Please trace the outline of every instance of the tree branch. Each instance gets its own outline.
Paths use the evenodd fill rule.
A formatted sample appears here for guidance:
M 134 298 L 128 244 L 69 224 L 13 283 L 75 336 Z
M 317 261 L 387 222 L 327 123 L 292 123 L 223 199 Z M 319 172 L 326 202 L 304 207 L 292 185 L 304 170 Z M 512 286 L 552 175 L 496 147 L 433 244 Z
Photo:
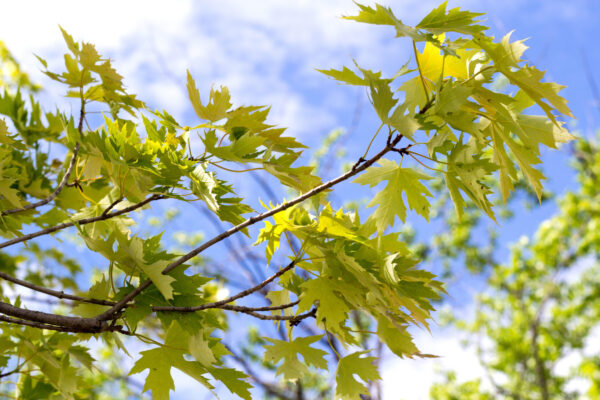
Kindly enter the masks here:
M 210 303 L 203 305 L 204 307 L 200 310 L 215 308 L 245 313 L 249 312 L 272 311 L 281 310 L 293 307 L 299 303 L 299 301 L 293 302 L 277 306 L 254 307 L 240 306 L 227 304 L 221 305 L 213 305 L 216 303 Z M 190 312 L 201 311 L 196 308 L 203 306 L 192 307 L 164 306 L 154 306 L 151 310 L 158 312 Z
M 4 321 L 41 328 L 69 332 L 83 332 L 92 333 L 106 331 L 117 331 L 124 333 L 119 327 L 109 326 L 103 321 L 91 318 L 70 317 L 19 308 L 6 303 L 0 303 L 0 313 L 19 318 L 15 320 L 0 319 Z M 302 320 L 314 315 L 310 312 L 296 316 L 266 315 L 258 314 L 259 311 L 270 311 L 286 309 L 297 305 L 299 301 L 276 306 L 254 307 L 240 306 L 228 304 L 238 299 L 249 295 L 260 290 L 295 266 L 295 260 L 269 278 L 257 285 L 220 301 L 209 303 L 194 307 L 158 306 L 151 307 L 154 312 L 192 312 L 215 308 L 244 313 L 265 320 L 289 320 L 297 324 Z M 115 302 L 105 300 L 93 299 L 67 294 L 35 285 L 0 272 L 0 278 L 4 279 L 36 291 L 62 299 L 108 306 L 115 306 Z M 135 306 L 132 304 L 127 304 L 123 307 Z
M 295 315 L 297 316 L 291 315 L 265 315 L 261 314 L 251 311 L 239 311 L 241 312 L 262 320 L 267 320 L 290 321 L 291 326 L 296 326 L 303 320 L 311 317 L 315 317 L 317 309 L 313 308 L 312 310 L 303 314 Z
M 548 371 L 544 361 L 539 354 L 538 343 L 539 329 L 541 317 L 547 301 L 551 298 L 552 290 L 549 290 L 542 300 L 535 316 L 530 326 L 531 333 L 532 337 L 531 342 L 532 353 L 535 363 L 536 376 L 541 393 L 541 398 L 544 400 L 549 400 L 550 396 L 547 377 Z
M 66 299 L 74 301 L 102 305 L 111 306 L 115 304 L 115 302 L 105 300 L 89 298 L 68 294 L 62 291 L 58 291 L 39 286 L 31 283 L 11 276 L 3 272 L 0 272 L 0 278 L 5 280 L 41 293 L 44 293 L 56 297 L 60 299 Z
M 333 186 L 350 178 L 360 173 L 375 163 L 398 144 L 403 136 L 399 134 L 392 139 L 389 137 L 386 146 L 378 153 L 371 158 L 358 165 L 358 163 L 349 171 L 332 180 L 324 183 L 301 195 L 270 210 L 252 217 L 245 221 L 214 237 L 210 240 L 181 257 L 167 266 L 162 272 L 162 274 L 167 274 L 171 271 L 215 244 L 236 233 L 254 224 L 285 210 L 306 200 L 328 189 Z M 112 308 L 101 314 L 96 317 L 99 320 L 110 320 L 129 302 L 137 296 L 147 288 L 152 285 L 152 281 L 149 279 L 142 283 L 134 290 L 128 294 Z
M 71 227 L 75 225 L 84 225 L 105 220 L 125 214 L 140 208 L 153 201 L 168 198 L 164 195 L 155 194 L 142 201 L 120 210 L 109 213 L 103 212 L 100 216 L 85 218 L 76 221 L 58 224 L 52 227 L 35 232 L 13 239 L 0 243 L 0 249 L 19 243 L 24 242 L 37 237 L 53 233 L 63 229 Z M 114 207 L 115 203 L 113 202 L 107 209 Z
M 86 318 L 65 316 L 47 313 L 19 308 L 4 302 L 0 302 L 0 313 L 19 319 L 10 318 L 0 315 L 0 320 L 25 325 L 38 327 L 44 329 L 49 329 L 69 332 L 94 333 L 111 330 L 106 322 L 97 320 L 92 318 Z
M 67 183 L 76 163 L 77 156 L 79 148 L 79 143 L 77 143 L 74 148 L 72 157 L 67 170 L 61 181 L 55 191 L 45 198 L 35 203 L 31 203 L 21 208 L 16 208 L 5 210 L 0 212 L 0 216 L 4 216 L 33 209 L 47 204 L 59 195 Z

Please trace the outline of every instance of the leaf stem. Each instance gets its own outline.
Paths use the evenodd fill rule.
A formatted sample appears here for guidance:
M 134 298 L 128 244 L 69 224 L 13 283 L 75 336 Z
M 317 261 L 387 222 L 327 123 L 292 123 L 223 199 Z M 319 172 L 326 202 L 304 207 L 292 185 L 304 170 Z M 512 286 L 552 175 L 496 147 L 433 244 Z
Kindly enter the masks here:
M 382 122 L 375 133 L 368 145 L 366 150 L 362 157 L 362 159 L 366 158 L 367 155 L 375 139 L 378 135 L 381 129 L 384 125 L 384 123 Z
M 261 167 L 251 168 L 243 170 L 233 170 L 219 165 L 213 162 L 208 162 L 212 165 L 214 165 L 214 166 L 227 171 L 235 173 L 240 173 L 258 170 L 262 170 L 265 169 Z
M 428 166 L 415 157 L 412 153 L 409 153 L 410 156 L 421 165 L 426 168 L 437 172 L 445 173 L 445 171 L 438 169 L 433 168 Z
M 415 41 L 413 39 L 412 43 L 413 45 L 413 49 L 419 74 L 422 84 L 425 95 L 428 104 L 430 100 L 428 92 L 426 85 L 425 79 L 422 73 L 421 67 L 418 55 L 418 52 Z

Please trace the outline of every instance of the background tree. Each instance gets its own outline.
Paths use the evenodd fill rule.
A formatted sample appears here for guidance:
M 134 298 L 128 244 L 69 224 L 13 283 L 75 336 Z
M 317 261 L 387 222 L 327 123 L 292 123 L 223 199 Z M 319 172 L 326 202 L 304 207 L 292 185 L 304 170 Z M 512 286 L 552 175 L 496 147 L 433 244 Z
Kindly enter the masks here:
M 151 389 L 154 398 L 167 398 L 173 386 L 171 368 L 178 369 L 212 390 L 210 377 L 241 397 L 251 398 L 245 374 L 227 365 L 231 353 L 221 336 L 231 329 L 224 312 L 245 314 L 258 319 L 276 321 L 284 339 L 260 336 L 266 362 L 278 365 L 276 374 L 294 382 L 307 375 L 308 368 L 329 369 L 320 342 L 327 342 L 337 357 L 335 398 L 355 398 L 368 394 L 367 383 L 379 379 L 375 357 L 354 349 L 368 336 L 377 337 L 400 357 L 425 357 L 413 343 L 406 329 L 409 325 L 427 326 L 434 302 L 444 291 L 432 273 L 416 268 L 418 261 L 393 228 L 397 216 L 405 222 L 408 207 L 428 219 L 431 193 L 424 184 L 432 177 L 415 169 L 415 164 L 443 171 L 445 184 L 460 215 L 467 198 L 493 219 L 488 181 L 498 169 L 501 195 L 506 200 L 521 169 L 540 199 L 542 174 L 532 166 L 539 163 L 539 143 L 551 147 L 572 138 L 557 119 L 557 114 L 571 115 L 555 84 L 542 82 L 543 72 L 522 63 L 523 42 L 493 41 L 475 19 L 480 15 L 446 7 L 443 3 L 413 28 L 404 24 L 387 8 L 361 6 L 353 21 L 393 26 L 397 36 L 412 39 L 416 70 L 406 64 L 391 79 L 364 68 L 321 71 L 343 83 L 366 87 L 381 123 L 372 134 L 371 143 L 346 173 L 323 183 L 308 166 L 296 166 L 303 145 L 266 122 L 268 108 L 252 106 L 232 107 L 228 88 L 213 89 L 204 103 L 189 72 L 187 83 L 189 97 L 200 123 L 191 128 L 178 123 L 167 111 L 147 111 L 142 102 L 125 90 L 120 76 L 90 43 L 78 43 L 63 30 L 69 52 L 64 56 L 66 72 L 56 73 L 40 58 L 49 78 L 68 86 L 67 95 L 78 100 L 79 112 L 72 116 L 59 111 L 44 114 L 33 96 L 24 101 L 22 91 L 5 92 L 0 101 L 0 112 L 9 118 L 0 127 L 2 145 L 1 194 L 3 249 L 2 277 L 7 288 L 24 287 L 62 301 L 61 306 L 44 311 L 31 310 L 14 291 L 4 289 L 1 304 L 5 376 L 19 376 L 6 390 L 20 397 L 87 397 L 95 391 L 92 378 L 76 373 L 80 367 L 95 368 L 87 346 L 99 339 L 115 351 L 127 353 L 134 338 L 151 347 L 141 352 L 129 374 L 148 371 L 143 390 Z M 180 242 L 192 249 L 168 250 L 160 234 L 148 234 L 130 213 L 164 201 L 197 202 L 222 223 L 234 225 L 200 244 L 185 239 Z M 281 252 L 289 258 L 272 276 L 261 278 L 230 296 L 218 291 L 223 272 L 204 267 L 198 255 L 242 232 L 264 245 L 268 264 Z M 232 173 L 248 174 L 260 169 L 293 191 L 292 199 L 245 218 L 253 209 L 236 196 L 227 178 Z M 89 289 L 82 286 L 81 263 L 54 248 L 14 247 L 70 228 L 103 265 Z M 372 187 L 385 182 L 371 202 L 372 213 L 334 209 L 327 200 L 328 190 L 349 179 Z M 259 293 L 274 281 L 280 286 L 264 292 L 271 305 L 236 305 L 234 301 Z M 500 75 L 520 90 L 513 96 L 493 90 L 490 84 Z M 536 104 L 544 115 L 533 116 L 522 112 Z M 233 357 L 243 364 L 245 356 L 233 349 Z M 295 327 L 307 325 L 311 318 L 316 325 L 303 331 Z M 337 351 L 331 335 L 347 350 Z M 393 96 L 396 89 L 404 93 L 402 102 Z M 262 231 L 251 230 L 259 222 L 265 222 Z M 295 385 L 297 396 L 302 396 L 302 385 Z M 99 111 L 104 118 L 91 119 Z
M 594 342 L 599 322 L 597 298 L 599 293 L 598 268 L 599 237 L 598 232 L 598 181 L 600 165 L 600 152 L 595 141 L 578 140 L 574 150 L 574 165 L 577 172 L 578 190 L 569 192 L 557 199 L 558 212 L 543 222 L 531 239 L 524 237 L 513 246 L 510 256 L 498 264 L 489 258 L 485 270 L 489 272 L 487 287 L 478 297 L 476 313 L 472 320 L 454 319 L 454 323 L 466 332 L 469 343 L 476 346 L 482 364 L 486 370 L 485 380 L 492 389 L 485 389 L 475 381 L 458 383 L 454 374 L 448 374 L 446 383 L 437 385 L 431 391 L 432 398 L 447 399 L 463 396 L 470 398 L 545 399 L 597 399 L 600 395 L 600 364 Z

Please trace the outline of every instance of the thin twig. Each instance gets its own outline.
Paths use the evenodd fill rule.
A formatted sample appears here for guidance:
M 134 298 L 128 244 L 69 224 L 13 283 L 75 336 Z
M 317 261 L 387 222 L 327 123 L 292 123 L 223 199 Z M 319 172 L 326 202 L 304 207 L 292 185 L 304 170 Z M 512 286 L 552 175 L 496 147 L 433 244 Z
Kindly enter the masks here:
M 430 100 L 424 76 L 423 76 L 419 60 L 418 53 L 415 41 L 412 42 L 412 43 L 417 66 L 424 91 L 425 95 L 427 101 L 426 104 L 430 104 Z
M 95 304 L 109 306 L 113 306 L 115 302 L 105 300 L 89 298 L 68 294 L 62 291 L 58 291 L 50 289 L 40 286 L 34 284 L 11 276 L 3 272 L 0 272 L 0 278 L 18 285 L 28 288 L 37 292 L 44 293 L 56 297 L 60 299 L 66 299 L 74 301 Z
M 375 139 L 378 135 L 381 129 L 384 125 L 384 123 L 382 122 L 371 139 L 362 157 L 360 158 L 364 159 L 367 155 Z
M 339 183 L 344 181 L 354 176 L 363 171 L 375 163 L 398 144 L 403 137 L 400 133 L 393 139 L 389 139 L 387 145 L 378 153 L 373 157 L 338 177 L 322 184 L 288 202 L 285 202 L 279 206 L 250 218 L 244 222 L 235 226 L 220 234 L 168 265 L 162 272 L 162 274 L 167 274 L 175 268 L 181 265 L 215 244 L 236 233 L 256 223 L 268 218 L 320 193 Z M 101 314 L 96 317 L 99 320 L 106 320 L 113 319 L 115 314 L 119 312 L 123 307 L 147 288 L 152 285 L 152 281 L 149 279 L 142 283 L 135 289 L 128 294 L 112 308 Z
M 416 161 L 421 165 L 426 168 L 436 172 L 445 173 L 445 171 L 438 169 L 430 167 L 425 164 L 415 157 L 411 151 L 409 154 L 415 161 Z
M 72 157 L 69 163 L 69 166 L 59 185 L 52 194 L 38 202 L 29 204 L 21 208 L 16 208 L 0 212 L 0 216 L 8 215 L 33 209 L 47 204 L 59 195 L 67 183 L 70 176 L 75 166 L 80 145 L 78 141 L 74 147 Z M 79 136 L 81 137 L 83 129 L 82 124 L 85 117 L 85 102 L 82 97 L 81 102 L 78 130 Z M 80 94 L 83 92 L 80 86 Z
M 102 212 L 101 216 L 105 216 L 119 203 L 123 200 L 123 197 L 120 197 L 114 201 Z
M 303 314 L 295 315 L 297 316 L 291 315 L 265 315 L 250 311 L 241 311 L 244 313 L 252 316 L 259 319 L 264 320 L 290 321 L 291 326 L 296 326 L 303 320 L 311 317 L 315 317 L 316 313 L 316 308 L 313 308 L 312 310 Z
M 87 224 L 105 220 L 128 213 L 144 206 L 152 201 L 156 200 L 165 199 L 165 195 L 155 194 L 140 202 L 120 210 L 110 213 L 104 214 L 104 213 L 96 217 L 85 218 L 71 222 L 64 223 L 19 237 L 14 239 L 9 240 L 0 244 L 0 249 L 19 243 L 24 242 L 37 237 L 53 233 L 63 229 L 78 225 L 85 225 Z
M 29 204 L 21 208 L 16 208 L 5 210 L 0 212 L 0 216 L 4 216 L 16 213 L 30 210 L 47 204 L 57 197 L 63 189 L 67 183 L 76 163 L 77 156 L 79 148 L 79 143 L 77 143 L 74 148 L 71 160 L 70 161 L 69 166 L 66 172 L 58 186 L 53 193 L 52 193 L 47 197 L 37 202 Z
M 215 305 L 211 302 L 212 306 L 202 308 L 202 310 L 206 309 L 215 308 L 239 312 L 246 313 L 251 312 L 272 311 L 281 310 L 293 307 L 299 303 L 299 300 L 294 302 L 288 303 L 282 305 L 276 306 L 255 307 L 239 306 L 227 304 Z M 162 312 L 192 312 L 199 311 L 195 307 L 167 306 L 155 306 L 151 308 L 153 311 Z M 209 305 L 208 303 L 203 306 Z
M 227 298 L 216 302 L 208 303 L 192 307 L 172 307 L 168 306 L 164 307 L 157 307 L 158 311 L 169 311 L 190 312 L 199 311 L 212 308 L 219 308 L 240 298 L 245 297 L 260 290 L 267 285 L 294 267 L 298 261 L 294 260 L 285 267 L 281 269 L 276 273 L 259 284 L 251 288 L 245 290 Z M 123 307 L 118 304 L 112 308 Z
M 226 171 L 236 173 L 240 173 L 259 170 L 264 170 L 264 168 L 260 167 L 252 168 L 241 170 L 236 170 L 230 169 L 226 167 L 221 166 L 213 162 L 209 162 L 210 164 L 215 166 Z

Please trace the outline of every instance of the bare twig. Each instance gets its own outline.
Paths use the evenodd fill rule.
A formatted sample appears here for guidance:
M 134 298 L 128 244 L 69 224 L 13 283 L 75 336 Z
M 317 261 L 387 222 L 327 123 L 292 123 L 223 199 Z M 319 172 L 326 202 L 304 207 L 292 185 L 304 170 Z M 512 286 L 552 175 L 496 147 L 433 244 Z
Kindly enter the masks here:
M 220 234 L 168 265 L 162 272 L 162 274 L 167 274 L 175 268 L 183 264 L 189 260 L 215 244 L 236 233 L 256 223 L 266 219 L 274 215 L 300 203 L 360 173 L 372 165 L 392 149 L 399 143 L 403 136 L 398 135 L 388 141 L 387 145 L 378 153 L 369 159 L 347 172 L 334 179 L 324 183 L 303 194 L 288 202 L 285 202 L 277 207 L 263 213 L 256 215 Z M 119 312 L 123 307 L 147 288 L 152 285 L 152 281 L 149 279 L 142 283 L 134 290 L 129 293 L 112 308 L 101 314 L 96 317 L 99 320 L 106 320 L 113 319 L 115 314 Z
M 247 261 L 246 257 L 243 257 L 238 250 L 235 245 L 231 242 L 231 238 L 226 238 L 223 242 L 227 248 L 228 252 L 232 255 L 235 260 L 247 273 L 252 282 L 255 283 L 262 281 L 264 278 L 257 279 L 256 274 L 254 270 Z M 193 207 L 194 207 L 206 217 L 211 223 L 215 228 L 216 232 L 221 232 L 226 229 L 224 225 L 213 212 L 204 207 L 199 207 L 196 203 L 191 203 Z
M 295 315 L 297 316 L 289 315 L 265 315 L 250 311 L 241 311 L 244 313 L 252 316 L 259 319 L 264 320 L 290 321 L 290 325 L 296 326 L 303 320 L 311 317 L 315 317 L 316 313 L 316 307 L 310 311 L 303 314 Z
M 102 212 L 101 216 L 105 216 L 119 203 L 123 200 L 123 197 L 120 197 L 114 201 Z
M 99 216 L 86 218 L 70 222 L 58 224 L 52 227 L 48 228 L 0 243 L 0 249 L 19 243 L 27 241 L 37 237 L 49 234 L 77 225 L 84 225 L 105 220 L 125 214 L 135 210 L 144 206 L 152 201 L 156 200 L 165 199 L 165 195 L 154 194 L 146 199 L 123 209 L 109 213 L 103 213 Z M 109 208 L 114 207 L 114 203 L 109 206 Z
M 202 310 L 214 308 L 240 312 L 244 313 L 251 312 L 272 311 L 281 310 L 293 307 L 299 303 L 299 301 L 293 302 L 277 306 L 254 307 L 240 306 L 227 304 L 213 305 L 216 303 L 209 303 L 202 306 L 205 306 Z M 194 308 L 198 307 L 188 307 L 166 306 L 156 306 L 152 307 L 152 311 L 163 312 L 190 312 L 201 311 Z
M 29 204 L 21 208 L 16 208 L 5 210 L 0 212 L 0 216 L 4 216 L 33 209 L 47 204 L 57 197 L 63 189 L 67 183 L 76 163 L 77 156 L 79 148 L 79 143 L 77 143 L 74 148 L 72 156 L 67 170 L 61 181 L 56 189 L 47 197 L 37 202 Z
M 219 308 L 240 298 L 247 296 L 260 290 L 268 284 L 276 279 L 295 266 L 297 260 L 294 260 L 285 267 L 281 269 L 276 273 L 259 284 L 253 287 L 238 293 L 225 299 L 215 302 L 203 304 L 198 306 L 190 307 L 157 307 L 157 311 L 169 311 L 190 312 L 199 311 L 212 308 Z M 113 308 L 116 308 L 120 304 L 116 304 Z
M 26 362 L 22 362 L 13 369 L 7 372 L 3 373 L 0 374 L 0 379 L 11 375 L 17 373 L 19 373 L 21 369 L 22 369 Z

